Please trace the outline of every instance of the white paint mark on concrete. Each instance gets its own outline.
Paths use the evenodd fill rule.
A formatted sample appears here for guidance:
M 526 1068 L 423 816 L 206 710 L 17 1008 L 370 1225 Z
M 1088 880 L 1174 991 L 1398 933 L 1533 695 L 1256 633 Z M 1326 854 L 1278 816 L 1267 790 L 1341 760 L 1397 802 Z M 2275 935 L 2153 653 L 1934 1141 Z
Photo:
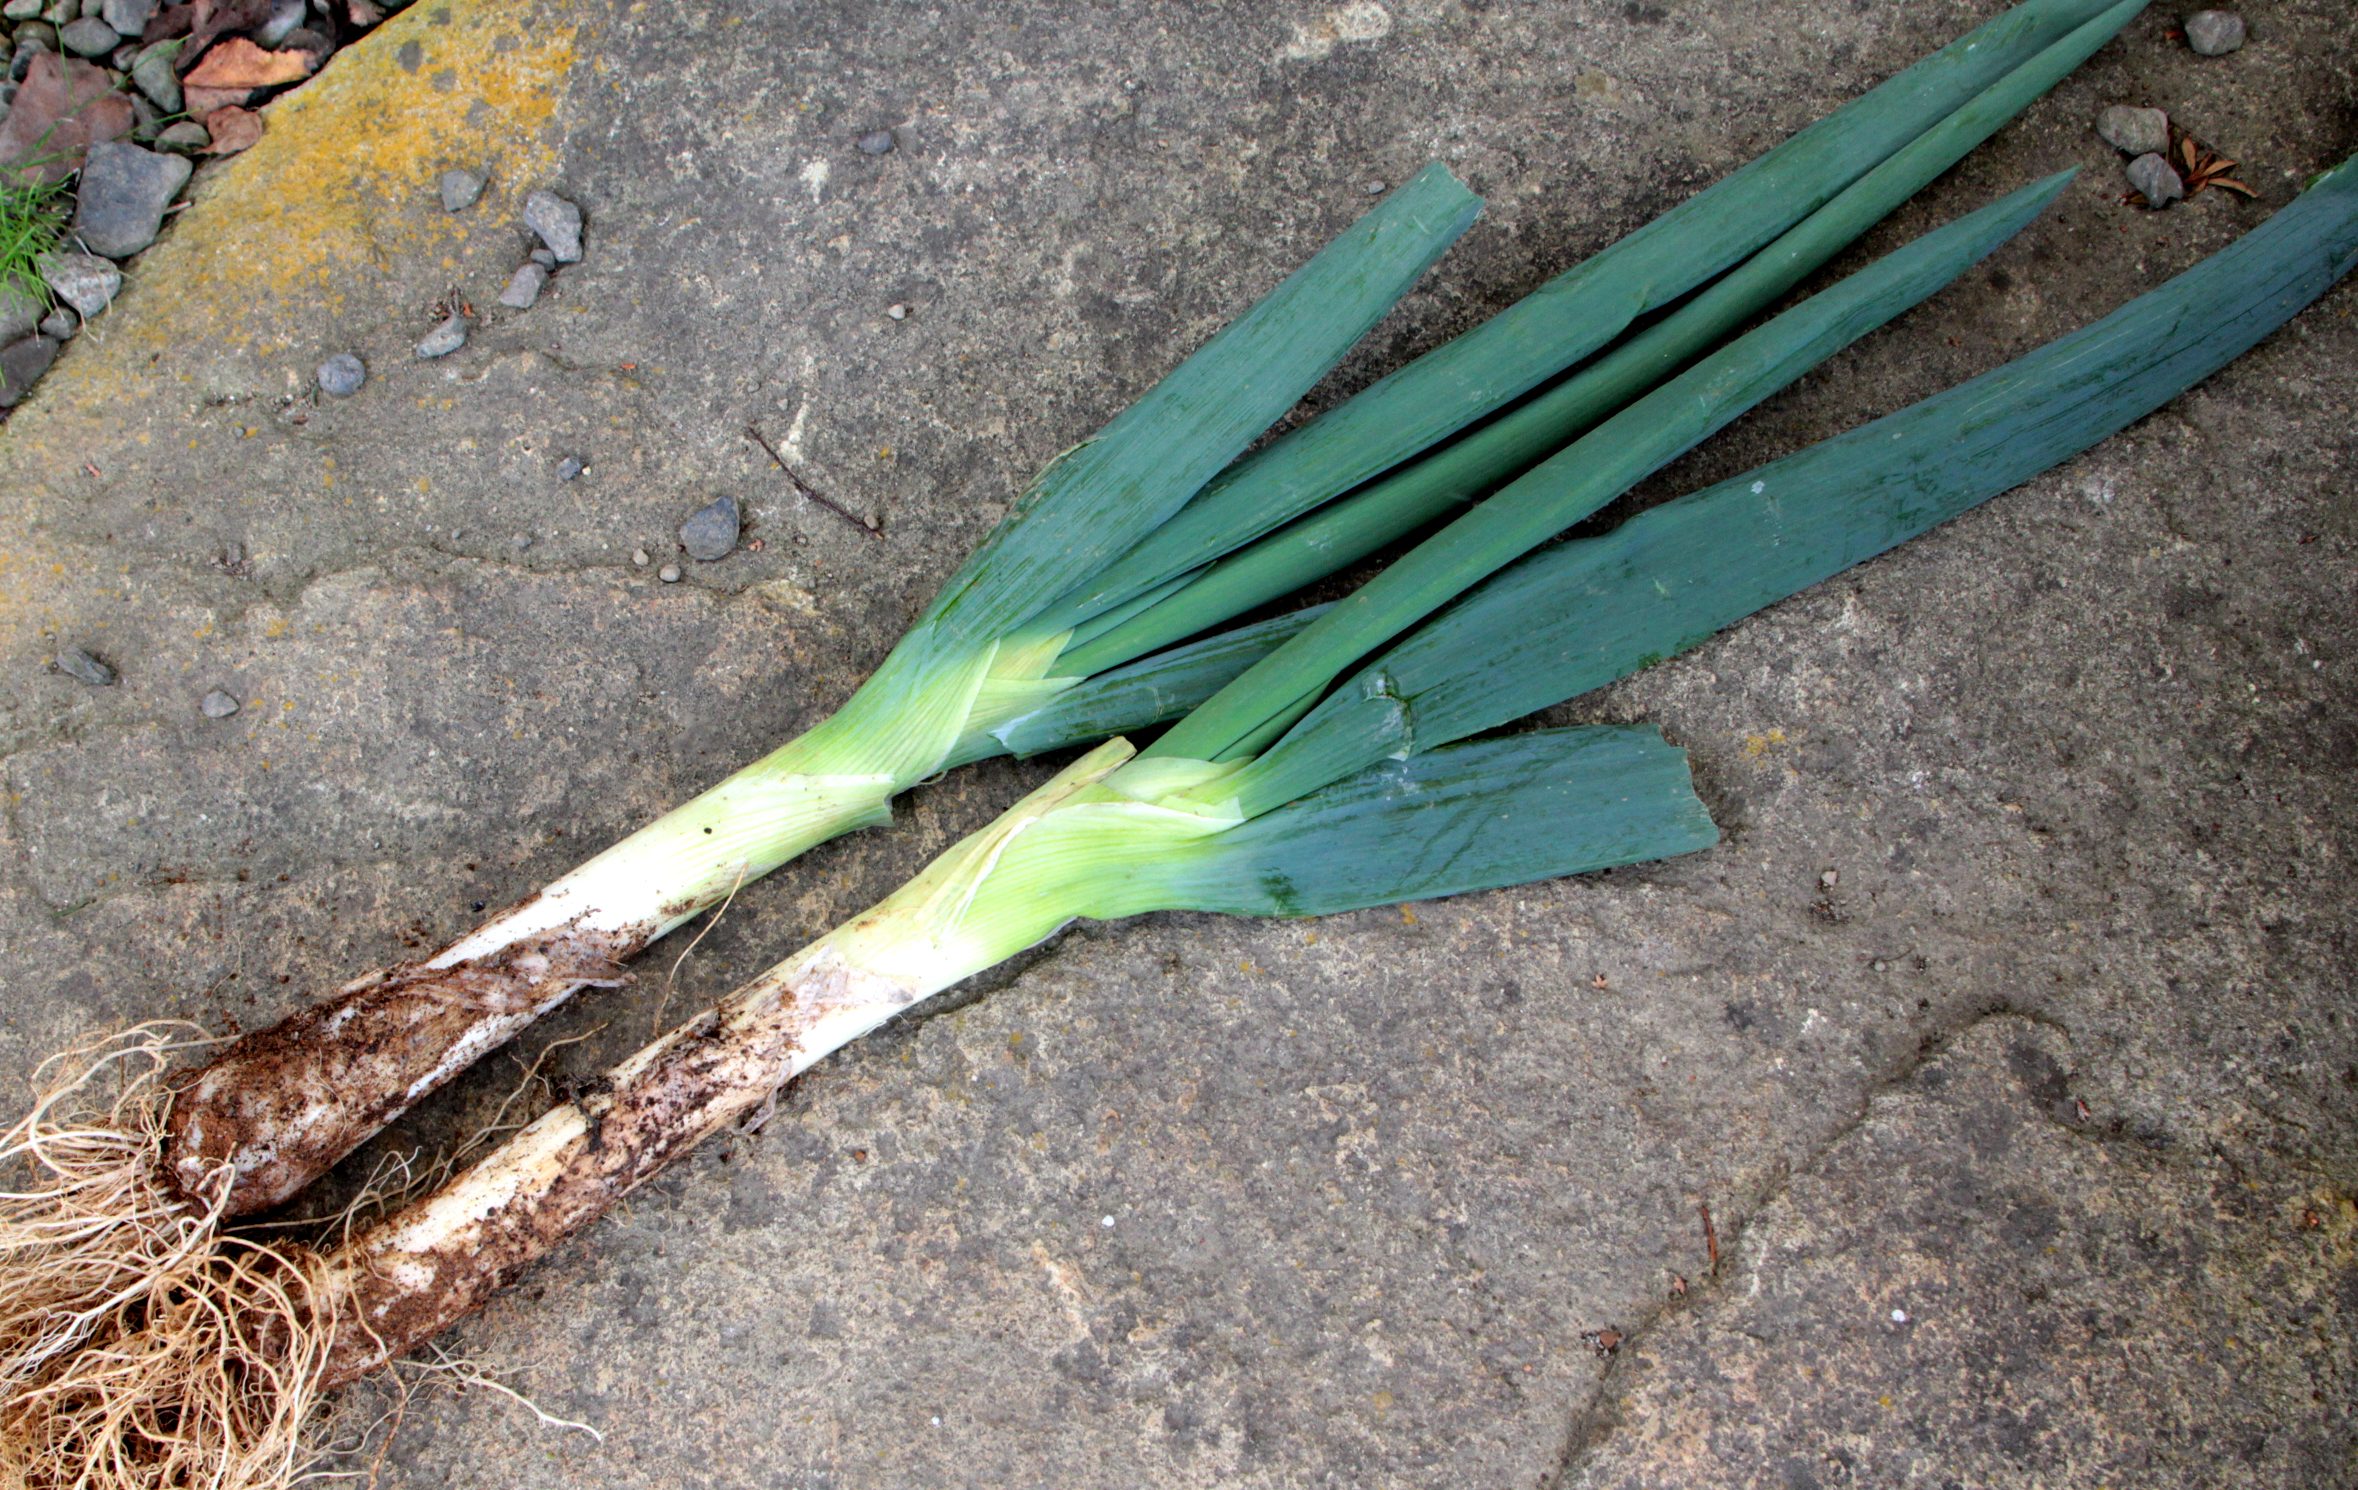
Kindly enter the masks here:
M 1329 56 L 1338 44 L 1375 41 L 1389 35 L 1394 24 L 1390 11 L 1375 0 L 1352 0 L 1307 24 L 1297 23 L 1293 28 L 1291 40 L 1278 54 L 1278 61 L 1317 61 Z

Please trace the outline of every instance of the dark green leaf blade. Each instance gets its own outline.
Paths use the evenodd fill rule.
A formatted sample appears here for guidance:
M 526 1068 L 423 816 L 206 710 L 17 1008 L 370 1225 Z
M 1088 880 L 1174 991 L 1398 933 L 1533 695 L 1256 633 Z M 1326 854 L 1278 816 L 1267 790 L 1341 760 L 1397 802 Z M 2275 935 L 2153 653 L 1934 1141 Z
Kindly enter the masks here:
M 2105 439 L 2195 385 L 2278 329 L 2358 265 L 2358 157 L 2321 176 L 2301 197 L 2233 245 L 2100 321 L 1974 380 L 1747 474 L 1649 510 L 1602 536 L 1561 545 L 1505 572 L 1348 681 L 1236 783 L 1247 802 L 1282 802 L 1399 750 L 1430 748 L 1546 707 L 1698 645 L 1740 618 L 1922 533 Z
M 1278 709 L 1326 687 L 1345 670 L 1494 573 L 1594 511 L 1842 348 L 1927 297 L 2021 229 L 2071 177 L 2068 172 L 2032 185 L 1916 240 L 1756 328 L 1641 399 L 1411 550 L 1180 722 L 1148 753 L 1216 760 L 1259 729 Z
M 1472 222 L 1481 202 L 1442 167 L 1427 167 L 1191 356 L 1089 440 L 1055 460 L 948 584 L 919 623 L 943 639 L 977 644 L 1000 637 L 1158 526 L 1318 382 Z
M 1191 636 L 1337 571 L 1476 500 L 1545 458 L 1733 333 L 2052 88 L 2145 8 L 2146 0 L 2124 0 L 2010 72 L 1687 303 L 1561 383 L 1438 450 L 1214 563 L 1177 591 L 1068 649 L 1063 662 L 1078 674 L 1094 672 Z
M 1243 545 L 1392 467 L 1508 403 L 1617 338 L 1640 316 L 1669 304 L 1775 238 L 1899 149 L 2043 50 L 2115 7 L 2104 0 L 2029 0 L 1907 69 L 1468 332 L 1225 471 L 1177 516 L 1052 610 L 1050 629 L 1060 629 Z
M 1650 727 L 1610 726 L 1536 732 L 1452 747 L 1370 766 L 1351 778 L 1191 846 L 1153 872 L 1168 907 L 1267 916 L 1318 915 L 1489 889 L 1697 851 L 1717 842 L 1718 832 L 1692 788 L 1685 755 Z

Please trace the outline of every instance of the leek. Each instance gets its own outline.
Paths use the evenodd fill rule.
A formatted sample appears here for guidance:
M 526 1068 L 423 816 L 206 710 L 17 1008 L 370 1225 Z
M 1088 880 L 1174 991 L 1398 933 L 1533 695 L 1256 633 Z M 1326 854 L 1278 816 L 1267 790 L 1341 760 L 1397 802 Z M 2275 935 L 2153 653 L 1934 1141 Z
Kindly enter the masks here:
M 61 1380 L 0 1410 L 0 1466 L 41 1487 L 83 1482 L 87 1470 L 119 1483 L 268 1483 L 302 1460 L 300 1426 L 320 1392 L 423 1342 L 708 1135 L 749 1114 L 832 1050 L 1078 916 L 1118 917 L 1167 908 L 1312 915 L 1700 849 L 1713 839 L 1677 752 L 1640 728 L 1545 731 L 1478 743 L 1455 740 L 1695 642 L 1738 616 L 1900 541 L 2091 445 L 2215 371 L 2358 267 L 2358 161 L 2353 159 L 2236 245 L 2095 325 L 1995 372 L 1856 431 L 1505 570 L 1371 659 L 1264 752 L 1227 761 L 1101 745 L 888 898 L 617 1066 L 589 1094 L 550 1110 L 467 1174 L 327 1253 L 250 1252 L 201 1310 L 157 1311 L 148 1328 L 74 1362 Z M 1275 692 L 1249 715 L 1287 713 Z
M 1310 621 L 1286 620 L 1138 660 L 1341 566 L 1540 458 L 1730 331 L 2052 84 L 2140 7 L 2080 0 L 2029 0 L 1829 117 L 1472 332 L 1231 467 L 1237 453 L 1316 381 L 1468 222 L 1476 202 L 1437 168 L 1430 169 L 1099 433 L 1052 464 L 867 682 L 833 717 L 423 960 L 359 978 L 334 998 L 245 1040 L 178 1087 L 165 1136 L 172 1191 L 233 1216 L 284 1201 L 415 1102 L 581 988 L 616 981 L 621 961 L 740 886 L 838 833 L 887 822 L 892 796 L 948 766 L 1011 750 L 1038 751 L 1176 717 Z M 1204 573 L 1214 560 L 1477 420 L 1749 254 L 1752 260 L 1582 377 L 1484 430 L 1412 476 L 1412 500 L 1370 491 Z M 0 1378 L 21 1364 L 0 1338 Z
M 0 1382 L 33 1377 L 132 1297 L 202 1254 L 218 1221 L 283 1201 L 439 1085 L 581 988 L 616 982 L 621 961 L 743 884 L 840 832 L 888 821 L 891 797 L 945 767 L 999 753 L 1032 753 L 1170 719 L 1219 694 L 1160 754 L 1197 748 L 1228 763 L 1257 754 L 1311 709 L 1336 671 L 1536 540 L 1450 539 L 1480 564 L 1410 575 L 1429 595 L 1371 628 L 1366 608 L 1301 613 L 1157 652 L 1339 567 L 1506 482 L 1480 527 L 1527 499 L 1527 470 L 1591 428 L 1593 441 L 1655 420 L 1665 401 L 1632 402 L 1733 331 L 2060 78 L 2139 10 L 2143 1 L 2027 0 L 1461 338 L 1240 462 L 1235 457 L 1308 389 L 1467 224 L 1477 203 L 1439 168 L 1429 169 L 1105 428 L 1052 463 L 858 692 L 834 716 L 424 960 L 373 973 L 174 1083 L 156 1134 L 139 1117 L 56 1187 L 0 1197 L 0 1256 L 41 1286 L 14 1287 L 0 1318 Z M 1884 264 L 1819 308 L 1809 329 L 1783 318 L 1780 350 L 1734 371 L 1721 353 L 1669 385 L 1677 399 L 1703 390 L 1714 418 L 1653 434 L 1644 450 L 1681 448 L 1935 285 L 2036 210 L 2050 183 Z M 1493 420 L 1502 408 L 1708 282 L 1709 287 L 1587 369 Z M 0 1147 L 59 1169 L 33 1118 Z M 1546 533 L 1578 504 L 1550 497 Z M 1486 419 L 1491 421 L 1422 461 L 1417 455 Z M 92 1239 L 137 1233 L 112 1254 Z

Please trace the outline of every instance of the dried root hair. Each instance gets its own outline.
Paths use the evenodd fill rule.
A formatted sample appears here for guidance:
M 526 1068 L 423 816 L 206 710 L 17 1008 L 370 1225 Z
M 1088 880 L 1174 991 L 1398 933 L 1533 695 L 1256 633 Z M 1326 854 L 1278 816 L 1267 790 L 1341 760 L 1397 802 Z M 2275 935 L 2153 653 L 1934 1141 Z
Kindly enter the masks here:
M 329 1443 L 324 1407 L 340 1328 L 362 1329 L 338 1314 L 350 1280 L 339 1280 L 333 1255 L 354 1231 L 456 1160 L 417 1171 L 408 1155 L 391 1158 L 335 1215 L 310 1222 L 325 1250 L 271 1237 L 276 1226 L 224 1232 L 220 1205 L 199 1206 L 171 1189 L 158 1163 L 176 1053 L 216 1043 L 194 1027 L 157 1024 L 126 1031 L 55 1056 L 36 1074 L 34 1107 L 0 1141 L 12 1185 L 0 1193 L 0 1321 L 9 1375 L 0 1379 L 0 1486 L 40 1490 L 283 1490 L 315 1478 L 344 1478 L 322 1462 L 376 1440 L 381 1454 L 390 1421 L 364 1426 L 353 1443 Z M 404 1363 L 394 1372 L 397 1405 L 422 1381 L 488 1389 L 520 1403 L 547 1426 L 598 1436 L 593 1428 L 550 1415 L 473 1364 L 436 1351 L 433 1361 Z M 506 1127 L 509 1107 L 538 1084 L 545 1050 L 501 1108 L 492 1130 Z
M 13 1393 L 0 1409 L 0 1483 L 36 1490 L 284 1490 L 314 1473 L 322 1450 L 313 1434 L 335 1332 L 328 1259 L 304 1247 L 267 1245 L 225 1236 L 209 1247 L 204 1261 L 120 1310 L 110 1329 L 54 1364 L 38 1385 Z
M 54 1055 L 35 1072 L 31 1109 L 0 1137 L 0 1392 L 11 1402 L 155 1294 L 205 1266 L 215 1249 L 220 1207 L 191 1201 L 162 1171 L 160 1155 L 171 1098 L 169 1077 L 178 1053 L 216 1043 L 194 1025 L 169 1022 L 137 1026 Z

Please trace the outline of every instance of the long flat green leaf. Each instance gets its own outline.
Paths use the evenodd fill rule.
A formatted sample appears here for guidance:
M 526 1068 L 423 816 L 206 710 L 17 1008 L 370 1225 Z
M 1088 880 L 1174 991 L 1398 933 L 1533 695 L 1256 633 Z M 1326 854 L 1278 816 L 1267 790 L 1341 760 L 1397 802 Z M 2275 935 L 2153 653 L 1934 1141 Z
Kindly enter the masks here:
M 1610 726 L 1536 732 L 1452 747 L 1369 766 L 1351 778 L 1176 852 L 1149 871 L 1166 907 L 1265 916 L 1321 915 L 1506 886 L 1697 851 L 1717 842 L 1718 832 L 1692 787 L 1685 755 L 1650 727 Z
M 1766 244 L 1929 128 L 2057 41 L 2117 7 L 2104 0 L 2028 0 L 1908 69 L 1485 322 L 1225 471 L 1176 517 L 1048 612 L 1046 629 L 1060 629 L 1229 552 L 1353 488 L 1491 413 L 1621 336 L 1638 318 L 1677 299 Z
M 920 623 L 945 642 L 982 643 L 998 638 L 1155 529 L 1308 392 L 1472 222 L 1481 201 L 1436 164 L 1404 185 L 1087 441 L 1054 461 L 943 590 Z
M 1835 352 L 1933 293 L 2023 227 L 2071 178 L 2064 172 L 1920 238 L 1749 332 L 1668 382 L 1421 543 L 1226 687 L 1158 740 L 1149 753 L 1219 760 L 1260 729 L 1278 709 L 1326 688 L 1342 672 L 1491 575 L 1621 494 Z
M 956 765 L 999 752 L 1024 757 L 1096 741 L 1180 717 L 1322 614 L 1325 606 L 1315 606 L 1227 631 L 1088 678 L 1034 711 L 997 726 L 945 764 Z
M 1564 544 L 1510 569 L 1349 680 L 1235 782 L 1245 806 L 1282 803 L 1391 754 L 1433 747 L 1567 699 L 1693 647 L 1745 616 L 1920 534 L 2105 439 L 2210 375 L 2269 335 L 2358 266 L 2358 157 L 2321 176 L 2301 197 L 2235 244 L 2100 321 L 1974 380 L 1739 477 L 1651 509 L 1599 537 Z
M 1757 315 L 2067 76 L 2146 7 L 2147 0 L 2125 0 L 2035 55 L 1876 167 L 1761 251 L 1672 312 L 1562 382 L 1426 456 L 1216 562 L 1155 602 L 1075 643 L 1060 660 L 1075 673 L 1089 674 L 1203 631 L 1337 571 L 1477 499 L 1551 454 L 1713 346 Z

